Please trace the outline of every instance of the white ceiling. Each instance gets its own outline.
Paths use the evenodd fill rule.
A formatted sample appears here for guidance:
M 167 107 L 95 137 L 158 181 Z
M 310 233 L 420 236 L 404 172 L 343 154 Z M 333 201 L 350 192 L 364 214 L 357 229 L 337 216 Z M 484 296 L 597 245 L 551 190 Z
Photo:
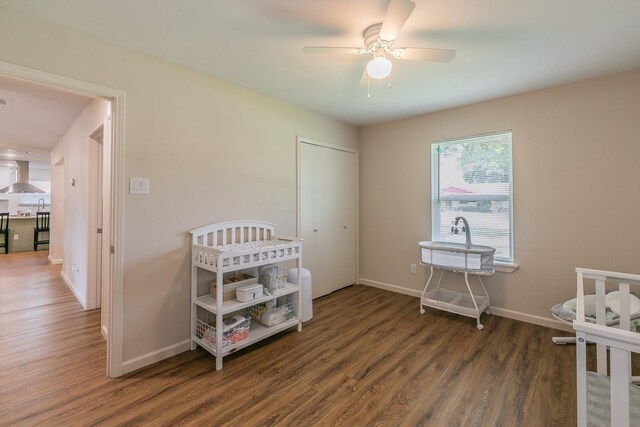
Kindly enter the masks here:
M 48 167 L 51 150 L 69 128 L 85 106 L 92 100 L 89 98 L 14 79 L 5 78 L 0 75 L 0 99 L 5 99 L 8 105 L 0 105 L 0 165 L 13 164 L 13 160 L 21 160 L 32 161 L 36 167 Z
M 362 46 L 362 31 L 368 26 L 383 20 L 389 0 L 245 0 L 223 1 L 201 0 L 164 1 L 146 0 L 0 0 L 23 11 L 136 50 L 357 125 L 371 124 L 633 69 L 640 67 L 640 0 L 415 0 L 416 6 L 394 46 L 448 48 L 457 49 L 457 57 L 448 64 L 395 60 L 390 91 L 385 82 L 375 81 L 368 99 L 366 87 L 358 86 L 367 58 L 362 55 L 307 55 L 302 52 L 303 46 Z

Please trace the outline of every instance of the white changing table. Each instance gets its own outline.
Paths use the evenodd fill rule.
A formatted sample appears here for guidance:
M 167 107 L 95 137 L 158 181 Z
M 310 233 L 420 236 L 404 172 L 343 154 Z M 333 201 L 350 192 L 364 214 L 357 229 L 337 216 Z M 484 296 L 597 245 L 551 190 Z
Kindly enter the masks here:
M 494 275 L 493 259 L 495 248 L 478 245 L 467 245 L 457 243 L 424 241 L 426 242 L 419 242 L 421 259 L 421 264 L 430 268 L 430 274 L 420 298 L 420 313 L 425 314 L 424 306 L 430 307 L 470 317 L 476 318 L 478 330 L 482 330 L 483 326 L 480 321 L 480 317 L 483 312 L 490 315 L 490 300 L 481 276 Z M 468 293 L 460 292 L 441 287 L 441 281 L 446 271 L 463 274 Z M 474 294 L 469 283 L 469 274 L 477 276 L 484 295 Z M 442 270 L 434 289 L 428 289 L 434 274 L 434 269 Z
M 262 221 L 228 221 L 209 225 L 191 231 L 192 238 L 191 307 L 191 350 L 195 350 L 197 344 L 216 357 L 216 370 L 222 369 L 224 357 L 234 352 L 289 328 L 296 327 L 299 333 L 302 329 L 302 323 L 300 319 L 301 296 L 299 284 L 281 283 L 281 288 L 272 293 L 247 301 L 240 301 L 236 298 L 225 300 L 224 293 L 232 284 L 225 284 L 223 277 L 225 273 L 231 273 L 286 261 L 295 261 L 300 276 L 302 249 L 302 239 L 291 237 L 275 236 L 275 224 Z M 234 314 L 240 314 L 250 307 L 288 296 L 292 297 L 293 316 L 275 325 L 269 326 L 255 322 L 249 322 L 248 336 L 237 341 L 223 339 L 224 319 Z M 209 293 L 210 286 L 205 294 L 199 293 L 198 282 L 199 269 L 215 273 L 215 290 L 213 295 Z M 211 333 L 210 341 L 203 338 L 207 333 Z M 249 283 L 257 283 L 255 279 Z

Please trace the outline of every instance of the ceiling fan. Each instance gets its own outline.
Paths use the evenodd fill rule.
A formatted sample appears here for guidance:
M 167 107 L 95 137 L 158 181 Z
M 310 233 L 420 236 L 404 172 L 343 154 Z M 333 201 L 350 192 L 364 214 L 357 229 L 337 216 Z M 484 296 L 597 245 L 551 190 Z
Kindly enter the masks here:
M 364 48 L 350 47 L 320 47 L 312 46 L 304 47 L 303 52 L 311 54 L 354 54 L 358 55 L 369 54 L 373 56 L 366 66 L 361 83 L 368 82 L 368 78 L 380 79 L 390 76 L 393 65 L 389 58 L 438 62 L 445 63 L 450 61 L 456 56 L 456 51 L 452 49 L 393 47 L 396 38 L 415 7 L 415 3 L 410 0 L 391 0 L 383 22 L 371 25 L 363 31 Z

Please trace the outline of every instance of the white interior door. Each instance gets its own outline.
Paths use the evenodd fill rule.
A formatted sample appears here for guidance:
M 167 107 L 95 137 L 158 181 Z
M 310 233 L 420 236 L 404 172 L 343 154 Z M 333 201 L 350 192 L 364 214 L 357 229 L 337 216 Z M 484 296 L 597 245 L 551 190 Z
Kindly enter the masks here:
M 97 164 L 97 184 L 95 189 L 96 193 L 97 203 L 96 215 L 97 231 L 96 254 L 96 291 L 97 307 L 101 307 L 102 293 L 102 268 L 103 224 L 103 141 L 101 137 L 98 141 Z
M 300 175 L 300 220 L 301 236 L 304 240 L 303 249 L 303 265 L 312 273 L 312 296 L 316 298 L 330 293 L 345 286 L 356 283 L 356 249 L 357 157 L 355 153 L 308 143 L 301 143 L 299 153 Z
M 111 242 L 111 230 L 110 226 L 111 222 L 111 183 L 112 179 L 111 170 L 112 166 L 110 154 L 112 151 L 112 121 L 111 116 L 108 116 L 105 122 L 102 144 L 102 168 L 101 212 L 102 224 L 101 247 L 101 287 L 102 291 L 101 296 L 101 327 L 103 336 L 108 340 L 108 328 L 110 312 L 109 290 L 110 282 L 111 254 L 110 250 Z
M 324 154 L 317 146 L 309 144 L 300 144 L 300 187 L 301 235 L 304 240 L 303 247 L 303 266 L 311 271 L 312 277 L 312 297 L 316 298 L 331 292 L 331 281 L 328 255 L 322 250 L 323 240 L 321 230 L 324 226 L 321 223 L 321 211 L 325 211 L 325 202 L 322 198 L 322 194 L 317 189 L 322 186 L 322 179 L 318 176 L 318 172 L 325 160 L 318 157 Z
M 314 146 L 307 144 L 300 144 L 298 153 L 299 159 L 299 192 L 300 216 L 299 221 L 300 235 L 303 239 L 303 255 L 302 262 L 304 267 L 312 272 L 312 280 L 316 267 L 317 230 L 316 225 L 316 194 L 315 190 L 316 182 L 315 172 L 316 168 L 314 153 Z M 313 298 L 317 298 L 315 286 L 313 287 Z
M 102 124 L 88 136 L 88 151 L 87 160 L 89 163 L 89 173 L 88 180 L 90 184 L 88 213 L 87 220 L 88 229 L 87 264 L 87 294 L 86 309 L 92 309 L 101 308 L 102 299 L 101 278 L 102 258 L 102 202 L 103 178 L 102 174 L 103 166 L 103 152 L 104 125 Z
M 334 210 L 332 216 L 332 247 L 331 251 L 333 271 L 332 275 L 333 291 L 356 283 L 356 213 L 357 193 L 356 189 L 357 181 L 356 170 L 356 153 L 333 150 L 331 162 L 332 166 L 328 172 L 333 175 L 335 186 L 332 190 L 331 199 L 333 200 Z
M 91 169 L 93 176 L 92 180 L 95 184 L 92 188 L 92 194 L 89 223 L 89 230 L 91 234 L 90 245 L 91 249 L 89 253 L 93 260 L 89 264 L 90 281 L 89 286 L 91 290 L 93 308 L 101 308 L 101 333 L 108 341 L 109 306 L 110 260 L 110 252 L 111 232 L 110 228 L 111 210 L 110 200 L 111 196 L 111 166 L 110 155 L 112 144 L 111 137 L 112 133 L 111 124 L 111 119 L 108 115 L 102 124 L 89 136 Z

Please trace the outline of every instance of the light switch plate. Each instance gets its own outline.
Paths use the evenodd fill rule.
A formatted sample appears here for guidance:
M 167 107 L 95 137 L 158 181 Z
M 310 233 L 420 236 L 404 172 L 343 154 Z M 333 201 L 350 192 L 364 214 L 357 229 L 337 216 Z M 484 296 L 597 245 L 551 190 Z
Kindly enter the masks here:
M 130 194 L 149 194 L 149 178 L 130 177 Z

